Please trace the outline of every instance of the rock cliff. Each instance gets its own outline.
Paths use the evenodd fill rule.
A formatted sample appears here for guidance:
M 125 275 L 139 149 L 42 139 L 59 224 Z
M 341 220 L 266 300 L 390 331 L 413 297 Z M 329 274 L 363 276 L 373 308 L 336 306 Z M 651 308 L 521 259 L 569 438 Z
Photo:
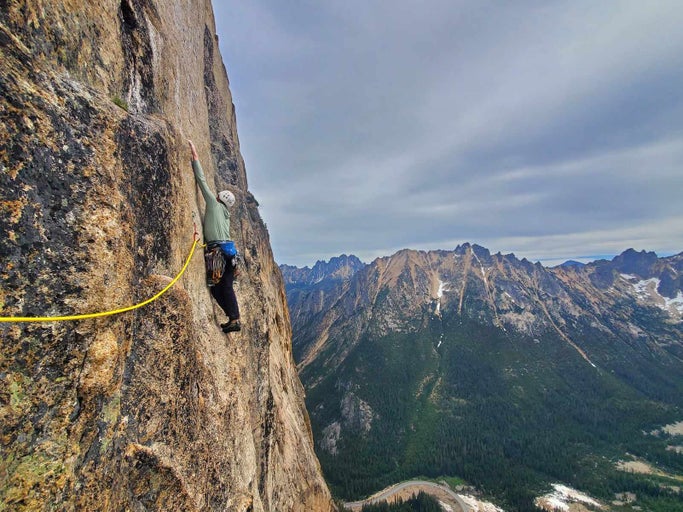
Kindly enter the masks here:
M 0 209 L 0 316 L 64 315 L 104 311 L 136 303 L 157 293 L 180 269 L 191 248 L 195 222 L 201 231 L 202 199 L 193 181 L 186 138 L 196 143 L 208 180 L 217 189 L 229 188 L 237 195 L 231 230 L 245 260 L 236 289 L 242 312 L 243 332 L 225 336 L 216 324 L 224 319 L 205 286 L 202 256 L 197 252 L 183 277 L 168 293 L 145 308 L 115 316 L 76 322 L 0 323 L 0 510 L 135 510 L 326 511 L 334 508 L 312 447 L 310 427 L 291 353 L 291 333 L 282 279 L 272 257 L 268 235 L 247 185 L 227 76 L 219 53 L 211 5 L 208 0 L 0 1 Z

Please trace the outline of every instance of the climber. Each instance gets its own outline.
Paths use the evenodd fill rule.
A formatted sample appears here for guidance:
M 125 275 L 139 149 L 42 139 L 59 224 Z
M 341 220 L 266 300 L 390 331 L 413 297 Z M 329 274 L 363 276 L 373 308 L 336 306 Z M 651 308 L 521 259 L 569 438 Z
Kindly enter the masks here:
M 228 322 L 221 324 L 222 331 L 226 333 L 241 330 L 239 307 L 233 286 L 237 261 L 237 253 L 234 243 L 230 238 L 230 214 L 228 210 L 235 202 L 235 195 L 226 189 L 214 196 L 206 181 L 198 156 L 196 149 L 192 141 L 188 140 L 192 156 L 192 166 L 196 181 L 200 188 L 206 203 L 206 207 L 203 225 L 203 233 L 206 244 L 205 251 L 205 258 L 207 274 L 207 281 L 212 295 L 228 317 Z

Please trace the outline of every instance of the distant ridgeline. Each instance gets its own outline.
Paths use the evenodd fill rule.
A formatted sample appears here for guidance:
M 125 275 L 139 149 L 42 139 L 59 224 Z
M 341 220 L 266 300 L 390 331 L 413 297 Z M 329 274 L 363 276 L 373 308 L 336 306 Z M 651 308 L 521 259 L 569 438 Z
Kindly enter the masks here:
M 683 473 L 683 439 L 658 429 L 683 419 L 683 253 L 665 258 L 631 249 L 609 261 L 546 268 L 511 255 L 492 254 L 480 246 L 465 244 L 452 251 L 403 251 L 365 265 L 353 256 L 344 256 L 308 269 L 282 266 L 293 327 L 294 353 L 307 394 L 317 451 L 332 490 L 346 499 L 358 498 L 403 479 L 419 475 L 460 477 L 483 491 L 508 510 L 533 510 L 534 499 L 548 490 L 551 483 L 562 482 L 610 503 L 617 493 L 635 492 L 638 504 L 648 510 L 681 510 L 683 497 L 670 488 Z M 657 466 L 659 476 L 628 473 L 618 469 L 634 459 Z

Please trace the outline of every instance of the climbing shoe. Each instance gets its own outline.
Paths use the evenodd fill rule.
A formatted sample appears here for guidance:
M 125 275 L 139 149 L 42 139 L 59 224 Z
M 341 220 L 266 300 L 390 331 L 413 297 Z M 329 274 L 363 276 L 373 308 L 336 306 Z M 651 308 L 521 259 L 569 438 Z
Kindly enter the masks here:
M 222 329 L 224 333 L 240 331 L 241 329 L 241 325 L 239 320 L 232 320 L 226 324 L 222 324 Z

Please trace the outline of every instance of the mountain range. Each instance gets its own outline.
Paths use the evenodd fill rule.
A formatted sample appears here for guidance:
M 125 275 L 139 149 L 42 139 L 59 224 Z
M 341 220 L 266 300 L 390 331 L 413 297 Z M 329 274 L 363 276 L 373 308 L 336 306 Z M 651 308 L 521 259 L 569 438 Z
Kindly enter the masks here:
M 635 460 L 659 464 L 662 474 L 683 474 L 683 458 L 673 447 L 680 439 L 644 434 L 683 419 L 683 253 L 661 258 L 652 252 L 628 250 L 612 259 L 548 268 L 510 254 L 493 254 L 479 245 L 462 244 L 452 251 L 403 250 L 365 265 L 355 256 L 341 256 L 307 269 L 281 265 L 293 328 L 293 351 L 306 391 L 318 456 L 333 491 L 347 499 L 363 496 L 401 479 L 418 475 L 459 477 L 485 491 L 508 510 L 534 510 L 534 500 L 554 482 L 570 484 L 604 499 L 639 488 L 642 503 L 654 510 L 667 500 L 682 503 L 674 490 L 647 477 L 619 471 L 619 464 Z

